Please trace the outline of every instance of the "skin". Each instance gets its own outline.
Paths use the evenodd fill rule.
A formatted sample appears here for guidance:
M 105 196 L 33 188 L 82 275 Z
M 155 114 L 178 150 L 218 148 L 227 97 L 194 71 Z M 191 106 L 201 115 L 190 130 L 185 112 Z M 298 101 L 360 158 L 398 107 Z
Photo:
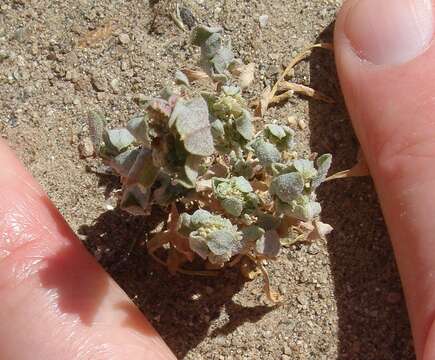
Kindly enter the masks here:
M 343 6 L 336 22 L 334 43 L 337 67 L 341 84 L 353 125 L 368 163 L 377 191 L 392 242 L 403 286 L 413 333 L 415 350 L 418 358 L 428 360 L 435 358 L 435 328 L 434 324 L 435 310 L 435 262 L 432 257 L 435 252 L 435 187 L 435 169 L 433 165 L 435 157 L 435 127 L 434 112 L 435 74 L 432 67 L 435 62 L 435 45 L 432 41 L 423 52 L 405 63 L 390 65 L 377 65 L 361 59 L 354 50 L 346 34 L 346 22 L 349 11 L 358 1 L 348 0 Z M 362 37 L 368 33 L 361 29 L 360 33 Z M 372 38 L 366 37 L 364 41 L 369 42 Z
M 171 359 L 175 358 L 146 320 L 123 292 L 86 251 L 44 193 L 4 144 L 0 142 L 0 262 L 0 359 Z M 417 57 L 404 63 L 389 65 L 375 65 L 358 57 L 345 33 L 347 13 L 357 0 L 347 0 L 336 22 L 335 53 L 340 80 L 355 130 L 367 159 L 376 187 L 390 234 L 403 284 L 413 331 L 417 359 L 435 359 L 435 281 L 435 262 L 433 256 L 435 249 L 435 189 L 432 185 L 435 181 L 435 124 L 434 115 L 435 74 L 432 70 L 435 59 L 435 45 L 431 45 Z M 371 42 L 369 36 L 363 40 Z
M 0 298 L 2 302 L 0 309 L 0 359 L 93 359 L 150 359 L 163 360 L 175 358 L 156 332 L 127 296 L 89 254 L 39 186 L 2 141 L 0 141 L 0 259 Z

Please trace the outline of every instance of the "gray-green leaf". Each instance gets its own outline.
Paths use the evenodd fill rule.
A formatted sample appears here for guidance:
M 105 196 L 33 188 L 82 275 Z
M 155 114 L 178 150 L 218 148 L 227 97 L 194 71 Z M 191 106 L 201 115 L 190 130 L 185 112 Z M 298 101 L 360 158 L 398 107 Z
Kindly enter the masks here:
M 278 234 L 275 230 L 271 230 L 266 232 L 261 238 L 256 241 L 256 251 L 260 254 L 267 257 L 275 258 L 279 254 L 281 246 L 280 239 Z
M 185 73 L 179 70 L 177 70 L 175 74 L 176 83 L 179 84 L 186 85 L 184 86 L 190 87 L 190 83 L 188 78 Z
M 277 229 L 280 225 L 281 221 L 281 219 L 278 215 L 274 215 L 266 213 L 261 212 L 257 214 L 258 219 L 257 224 L 262 228 L 267 231 L 269 230 L 273 230 Z
M 317 168 L 317 175 L 312 181 L 312 186 L 314 189 L 318 187 L 325 179 L 332 163 L 332 155 L 330 154 L 324 154 L 317 158 L 316 162 Z
M 243 109 L 242 115 L 236 119 L 235 120 L 236 128 L 238 132 L 244 139 L 249 141 L 253 138 L 254 134 L 254 127 L 252 123 L 251 116 L 251 115 L 247 110 Z
M 209 156 L 213 154 L 214 150 L 213 140 L 209 118 L 208 106 L 203 98 L 199 97 L 188 101 L 179 100 L 176 105 L 170 120 L 170 125 L 174 124 L 184 144 L 185 148 L 190 154 L 202 156 Z
M 233 179 L 237 189 L 244 193 L 249 193 L 253 191 L 253 189 L 250 183 L 244 177 L 240 176 L 238 177 L 234 177 Z
M 230 198 L 223 199 L 221 202 L 222 207 L 224 208 L 226 212 L 233 216 L 238 217 L 240 216 L 243 210 L 243 201 L 239 199 L 230 197 Z
M 219 230 L 210 234 L 208 239 L 207 244 L 211 252 L 216 255 L 220 256 L 228 254 L 232 254 L 233 249 L 236 247 L 236 240 L 232 233 L 226 230 Z
M 121 209 L 126 211 L 135 216 L 140 215 L 146 215 L 149 207 L 150 189 L 145 190 L 139 185 L 133 185 L 128 187 L 124 190 L 120 205 Z
M 274 144 L 258 139 L 252 146 L 255 152 L 255 154 L 259 161 L 262 166 L 268 166 L 281 160 L 281 154 Z
M 142 148 L 137 156 L 135 162 L 131 168 L 128 175 L 127 184 L 141 184 L 145 188 L 149 188 L 153 184 L 157 177 L 159 173 L 160 169 L 154 166 L 152 154 L 151 150 L 144 148 Z
M 304 189 L 304 180 L 300 173 L 294 172 L 277 176 L 272 180 L 269 191 L 272 195 L 276 195 L 280 200 L 284 202 L 289 203 L 297 198 L 301 194 Z
M 192 214 L 190 219 L 190 223 L 193 228 L 197 228 L 201 226 L 212 216 L 211 213 L 205 210 L 201 209 L 197 210 Z
M 321 207 L 320 203 L 317 202 L 312 200 L 306 200 L 302 202 L 299 202 L 293 206 L 291 215 L 296 218 L 303 221 L 310 221 L 321 214 Z
M 207 259 L 208 254 L 209 255 L 210 251 L 205 241 L 202 237 L 198 236 L 196 232 L 192 232 L 189 237 L 189 247 L 203 259 Z
M 230 48 L 222 46 L 216 53 L 211 61 L 217 74 L 223 74 L 234 59 L 234 54 Z
M 193 28 L 191 41 L 193 45 L 200 46 L 214 33 L 219 33 L 223 31 L 222 27 L 208 27 L 203 25 Z
M 198 177 L 199 168 L 201 163 L 201 157 L 194 155 L 188 155 L 187 159 L 186 157 L 186 162 L 184 167 L 186 176 L 188 180 L 193 184 L 191 185 L 195 185 L 197 177 Z
M 106 130 L 103 135 L 104 141 L 107 148 L 112 152 L 119 153 L 123 151 L 135 141 L 135 137 L 125 128 L 116 129 Z
M 152 146 L 151 145 L 151 141 L 149 136 L 148 115 L 143 115 L 145 116 L 138 116 L 131 119 L 129 121 L 127 124 L 127 128 L 130 133 L 135 137 L 137 141 L 148 147 Z
M 265 126 L 267 127 L 266 128 L 272 135 L 281 140 L 281 139 L 285 138 L 287 134 L 286 133 L 283 127 L 275 124 L 269 124 Z
M 293 165 L 298 172 L 302 175 L 304 179 L 308 180 L 313 178 L 313 177 L 317 175 L 317 171 L 314 167 L 314 165 L 312 161 L 304 159 L 298 159 L 293 162 Z
M 251 225 L 246 227 L 241 230 L 243 235 L 243 240 L 246 242 L 251 242 L 256 241 L 259 239 L 265 234 L 265 230 L 260 227 L 255 225 Z
M 128 150 L 123 152 L 112 159 L 109 159 L 109 164 L 119 175 L 123 177 L 127 177 L 131 169 L 134 164 L 139 153 L 139 149 L 131 149 L 133 150 Z

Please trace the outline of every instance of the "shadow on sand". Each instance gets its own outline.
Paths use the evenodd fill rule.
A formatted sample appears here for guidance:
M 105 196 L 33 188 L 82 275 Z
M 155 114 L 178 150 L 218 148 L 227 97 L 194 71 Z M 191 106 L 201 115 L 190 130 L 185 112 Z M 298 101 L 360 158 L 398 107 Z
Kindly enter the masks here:
M 198 344 L 207 336 L 223 336 L 232 332 L 239 326 L 246 322 L 257 322 L 274 307 L 261 305 L 250 307 L 243 307 L 232 300 L 233 296 L 239 292 L 245 283 L 237 270 L 227 270 L 222 276 L 215 278 L 207 278 L 179 275 L 173 276 L 164 268 L 149 257 L 146 250 L 144 235 L 154 228 L 163 217 L 162 213 L 153 213 L 150 217 L 144 218 L 131 216 L 119 210 L 104 212 L 92 226 L 82 226 L 78 232 L 86 239 L 85 243 L 103 266 L 127 293 L 144 313 L 169 346 L 176 354 L 178 358 L 183 358 L 187 352 Z M 210 329 L 211 321 L 221 316 L 224 311 L 227 320 L 221 327 Z

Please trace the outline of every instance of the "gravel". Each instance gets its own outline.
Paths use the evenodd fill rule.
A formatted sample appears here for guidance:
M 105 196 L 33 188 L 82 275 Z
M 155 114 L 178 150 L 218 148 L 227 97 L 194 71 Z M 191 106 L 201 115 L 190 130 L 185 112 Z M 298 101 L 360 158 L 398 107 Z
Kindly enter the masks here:
M 140 104 L 172 82 L 175 71 L 186 65 L 195 65 L 199 51 L 189 46 L 189 34 L 176 26 L 170 16 L 175 9 L 175 2 L 160 0 L 151 3 L 121 0 L 67 0 L 54 3 L 50 0 L 28 1 L 3 0 L 0 5 L 0 133 L 18 154 L 89 249 L 146 315 L 180 359 L 202 360 L 283 359 L 414 359 L 408 320 L 396 266 L 372 182 L 368 179 L 341 180 L 323 185 L 319 195 L 323 210 L 323 220 L 336 229 L 326 240 L 313 244 L 298 244 L 285 249 L 277 261 L 268 265 L 273 284 L 285 298 L 280 306 L 270 306 L 264 300 L 261 278 L 245 284 L 234 270 L 217 279 L 203 279 L 170 275 L 147 256 L 145 245 L 146 232 L 161 220 L 130 217 L 112 207 L 113 190 L 120 186 L 111 175 L 98 176 L 90 169 L 98 169 L 98 161 L 90 157 L 86 142 L 88 111 L 100 110 L 112 126 L 124 123 L 141 109 Z M 257 65 L 256 82 L 246 92 L 247 97 L 256 97 L 264 87 L 274 84 L 283 64 L 305 47 L 318 41 L 331 41 L 334 17 L 340 5 L 340 0 L 293 0 L 207 1 L 194 0 L 180 2 L 185 26 L 195 22 L 223 26 L 232 39 L 235 52 L 246 63 L 253 62 Z M 264 121 L 289 123 L 297 133 L 298 151 L 305 154 L 330 152 L 334 155 L 333 171 L 345 170 L 354 164 L 358 147 L 341 97 L 332 54 L 322 48 L 297 67 L 293 81 L 311 86 L 334 98 L 338 104 L 330 105 L 295 97 L 283 106 L 270 109 Z M 85 37 L 97 29 L 106 29 L 95 43 Z M 267 24 L 260 27 L 260 16 L 268 15 Z

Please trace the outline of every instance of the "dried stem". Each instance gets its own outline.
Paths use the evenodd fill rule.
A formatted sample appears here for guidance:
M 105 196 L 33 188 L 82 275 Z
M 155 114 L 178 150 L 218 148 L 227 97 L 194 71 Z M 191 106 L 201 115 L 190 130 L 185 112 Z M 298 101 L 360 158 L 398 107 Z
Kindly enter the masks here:
M 279 84 L 278 90 L 283 91 L 295 93 L 299 94 L 319 100 L 325 102 L 329 104 L 334 104 L 335 100 L 328 96 L 314 89 L 304 85 L 292 83 L 285 81 Z M 272 99 L 271 103 L 273 103 L 275 98 L 281 95 L 277 95 Z
M 256 114 L 261 117 L 263 116 L 268 107 L 272 102 L 275 97 L 281 83 L 286 80 L 287 76 L 290 74 L 294 67 L 308 55 L 310 54 L 312 49 L 317 48 L 322 48 L 332 50 L 332 44 L 328 43 L 320 43 L 308 47 L 292 60 L 288 65 L 272 88 L 273 89 L 266 88 L 261 96 L 260 101 L 256 105 Z

